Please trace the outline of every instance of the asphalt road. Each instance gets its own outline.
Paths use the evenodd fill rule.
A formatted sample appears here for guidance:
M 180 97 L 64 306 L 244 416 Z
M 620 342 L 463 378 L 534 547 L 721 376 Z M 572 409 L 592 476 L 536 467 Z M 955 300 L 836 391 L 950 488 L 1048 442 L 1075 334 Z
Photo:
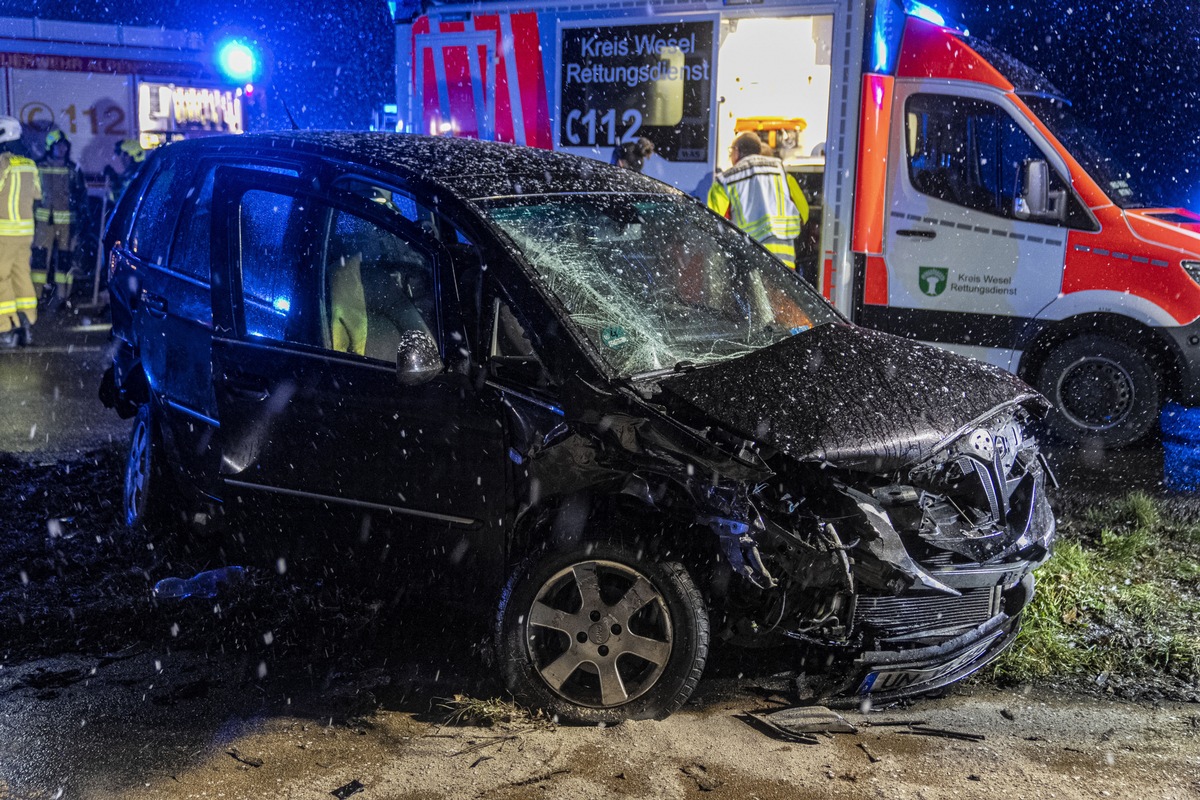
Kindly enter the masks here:
M 35 455 L 46 460 L 96 448 L 128 437 L 131 424 L 100 404 L 97 393 L 101 377 L 108 364 L 108 324 L 80 315 L 43 315 L 34 329 L 34 343 L 31 347 L 0 351 L 0 452 Z

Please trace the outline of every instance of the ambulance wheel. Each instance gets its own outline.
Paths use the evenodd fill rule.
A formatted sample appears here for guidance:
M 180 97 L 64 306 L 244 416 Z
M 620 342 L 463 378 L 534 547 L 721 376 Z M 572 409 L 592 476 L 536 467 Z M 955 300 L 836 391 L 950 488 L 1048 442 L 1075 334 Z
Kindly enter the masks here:
M 150 401 L 139 406 L 134 421 L 124 478 L 123 497 L 124 522 L 127 527 L 135 530 L 152 527 L 171 520 L 178 497 L 178 491 L 167 466 L 160 429 Z
M 693 692 L 703 670 L 709 646 L 709 624 L 705 603 L 686 570 L 680 563 L 658 561 L 654 557 L 618 542 L 590 542 L 570 550 L 528 559 L 516 569 L 505 590 L 498 616 L 497 645 L 500 665 L 507 685 L 518 701 L 566 721 L 589 724 L 615 724 L 627 719 L 662 719 L 679 708 Z
M 1101 335 L 1088 334 L 1067 340 L 1052 350 L 1038 373 L 1036 388 L 1050 400 L 1054 407 L 1049 422 L 1053 433 L 1065 442 L 1107 448 L 1121 448 L 1144 438 L 1156 423 L 1162 399 L 1162 387 L 1159 373 L 1144 353 L 1124 342 Z

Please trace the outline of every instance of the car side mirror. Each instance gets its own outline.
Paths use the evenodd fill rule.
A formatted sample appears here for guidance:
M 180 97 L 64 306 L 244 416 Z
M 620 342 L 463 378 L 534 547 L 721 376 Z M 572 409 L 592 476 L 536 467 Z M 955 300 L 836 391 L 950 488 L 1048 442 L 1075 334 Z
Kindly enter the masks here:
M 1062 189 L 1051 191 L 1049 165 L 1045 160 L 1037 159 L 1025 162 L 1023 170 L 1023 193 L 1016 201 L 1015 216 L 1020 219 L 1065 221 L 1068 197 L 1068 192 Z
M 401 333 L 397 349 L 397 380 L 401 385 L 414 386 L 424 384 L 443 372 L 445 367 L 441 359 L 437 344 L 428 332 L 420 330 L 408 330 Z

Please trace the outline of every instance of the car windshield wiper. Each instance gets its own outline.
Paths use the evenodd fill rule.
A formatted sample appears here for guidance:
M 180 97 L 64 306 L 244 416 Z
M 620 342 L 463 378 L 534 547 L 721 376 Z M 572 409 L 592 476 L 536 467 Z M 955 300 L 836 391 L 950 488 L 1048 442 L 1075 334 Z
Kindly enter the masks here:
M 697 367 L 694 361 L 686 360 L 681 360 L 672 367 L 649 371 L 635 374 L 629 377 L 630 381 L 635 382 L 675 374 L 694 371 Z

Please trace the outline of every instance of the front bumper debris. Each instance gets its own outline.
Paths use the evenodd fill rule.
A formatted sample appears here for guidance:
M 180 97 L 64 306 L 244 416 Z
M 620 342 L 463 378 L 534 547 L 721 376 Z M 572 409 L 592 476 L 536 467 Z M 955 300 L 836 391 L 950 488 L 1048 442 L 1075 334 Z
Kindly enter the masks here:
M 871 704 L 887 703 L 932 692 L 956 682 L 993 662 L 1013 644 L 1019 627 L 1020 613 L 1033 597 L 1034 577 L 1030 573 L 1013 589 L 1004 593 L 1004 605 L 1006 609 L 971 630 L 939 644 L 915 649 L 878 650 L 863 653 L 850 666 L 847 679 L 835 691 L 839 696 L 832 698 L 829 704 L 841 707 L 858 705 L 869 700 Z

